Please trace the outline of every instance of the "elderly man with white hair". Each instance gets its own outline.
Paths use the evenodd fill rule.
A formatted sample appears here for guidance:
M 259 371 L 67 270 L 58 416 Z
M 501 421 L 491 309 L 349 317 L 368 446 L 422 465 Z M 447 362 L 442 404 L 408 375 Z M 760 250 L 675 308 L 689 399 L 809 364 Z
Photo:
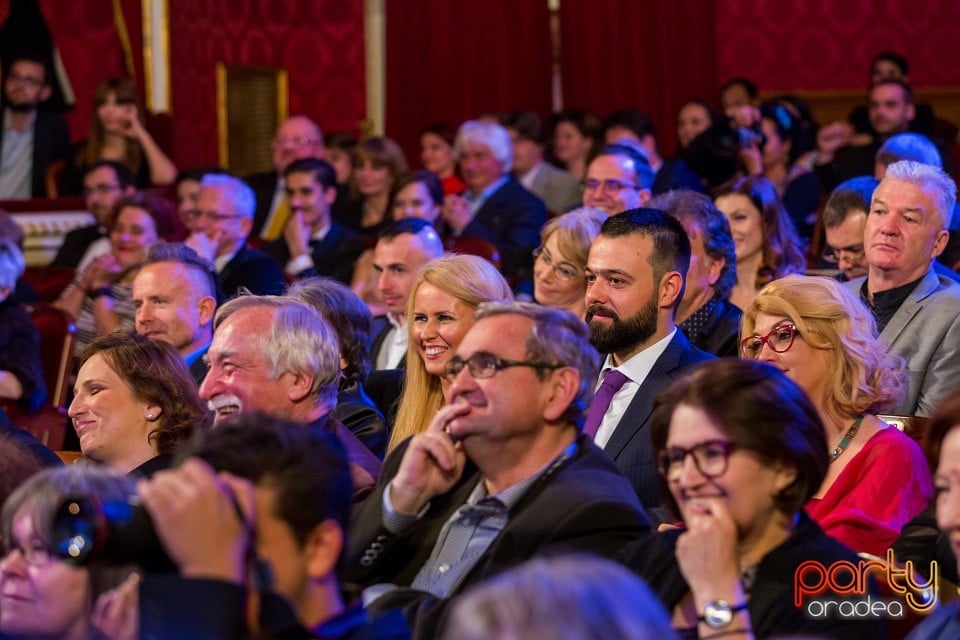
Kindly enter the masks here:
M 546 207 L 542 201 L 524 188 L 510 173 L 513 166 L 512 143 L 508 132 L 499 124 L 469 120 L 461 126 L 454 144 L 462 178 L 469 188 L 462 194 L 446 196 L 442 212 L 443 219 L 454 235 L 477 236 L 494 244 L 500 252 L 502 266 L 501 271 L 515 289 L 532 295 L 532 251 L 539 243 L 540 229 L 546 221 Z

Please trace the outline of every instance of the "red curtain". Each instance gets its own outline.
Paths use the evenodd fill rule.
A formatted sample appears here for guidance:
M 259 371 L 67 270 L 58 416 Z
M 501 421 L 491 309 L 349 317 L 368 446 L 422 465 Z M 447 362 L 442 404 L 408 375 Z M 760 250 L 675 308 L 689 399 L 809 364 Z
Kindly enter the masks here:
M 448 0 L 386 0 L 386 134 L 401 143 L 413 167 L 419 166 L 419 130 L 433 121 L 446 121 L 455 126 L 488 110 L 505 111 L 528 108 L 548 117 L 550 109 L 551 51 L 547 0 L 484 0 L 480 2 L 452 2 Z
M 656 125 L 661 152 L 672 153 L 676 142 L 675 126 L 677 109 L 685 100 L 695 97 L 713 99 L 717 91 L 715 17 L 714 3 L 697 0 L 560 0 L 561 33 L 561 57 L 564 106 L 590 109 L 603 117 L 614 109 L 627 107 L 644 109 Z

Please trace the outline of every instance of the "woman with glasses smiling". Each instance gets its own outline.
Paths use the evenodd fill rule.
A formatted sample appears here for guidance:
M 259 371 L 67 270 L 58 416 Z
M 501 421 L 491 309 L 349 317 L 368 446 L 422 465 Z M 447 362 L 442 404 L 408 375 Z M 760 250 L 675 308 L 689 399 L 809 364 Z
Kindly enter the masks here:
M 586 284 L 584 272 L 590 247 L 597 236 L 606 217 L 604 213 L 595 209 L 581 208 L 550 220 L 542 229 L 540 246 L 534 250 L 534 298 L 540 304 L 569 310 L 579 318 L 584 319 Z
M 817 412 L 801 389 L 771 366 L 749 361 L 726 358 L 708 362 L 670 386 L 658 399 L 651 419 L 651 435 L 660 471 L 686 525 L 682 528 L 644 537 L 624 548 L 619 559 L 645 579 L 672 614 L 673 626 L 687 638 L 764 638 L 791 635 L 831 638 L 884 637 L 882 622 L 809 617 L 804 608 L 795 606 L 795 572 L 801 564 L 813 560 L 828 566 L 837 561 L 858 562 L 856 554 L 825 534 L 801 509 L 822 483 L 829 466 L 825 437 Z
M 829 534 L 855 550 L 883 557 L 905 524 L 925 508 L 932 494 L 930 475 L 919 446 L 908 436 L 878 419 L 875 413 L 895 405 L 903 392 L 902 380 L 877 336 L 872 313 L 851 293 L 831 278 L 788 276 L 765 286 L 744 314 L 741 332 L 742 356 L 773 365 L 807 392 L 824 425 L 831 461 L 824 481 L 806 507 L 812 518 Z

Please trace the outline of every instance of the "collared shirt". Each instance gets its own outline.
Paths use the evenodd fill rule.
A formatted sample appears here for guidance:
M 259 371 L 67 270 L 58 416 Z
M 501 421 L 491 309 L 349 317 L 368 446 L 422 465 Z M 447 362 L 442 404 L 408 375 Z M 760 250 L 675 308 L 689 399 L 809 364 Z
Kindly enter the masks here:
M 0 152 L 0 199 L 29 199 L 32 194 L 32 181 L 35 112 L 31 116 L 29 125 L 22 131 L 10 127 L 10 116 L 9 111 L 4 111 L 3 129 L 3 143 Z
M 627 376 L 628 380 L 613 397 L 600 425 L 594 440 L 597 445 L 602 448 L 606 446 L 640 387 L 672 340 L 677 330 L 675 327 L 669 335 L 635 355 L 618 367 L 614 367 L 612 355 L 607 356 L 596 385 L 598 389 L 607 370 L 615 368 Z
M 528 191 L 532 191 L 533 184 L 542 169 L 544 162 L 540 161 L 519 179 L 521 183 Z
M 401 325 L 398 319 L 393 314 L 388 312 L 385 317 L 392 327 L 384 338 L 379 352 L 376 356 L 375 369 L 397 369 L 407 352 L 409 334 L 405 324 Z
M 861 300 L 870 308 L 876 321 L 878 334 L 882 332 L 891 319 L 910 295 L 916 288 L 923 277 L 912 282 L 887 290 L 874 293 L 872 304 L 869 297 L 868 278 L 863 282 L 860 291 Z
M 309 253 L 304 255 L 298 256 L 288 261 L 285 270 L 288 275 L 294 276 L 307 269 L 314 267 L 312 255 Z M 325 226 L 314 232 L 310 238 L 310 242 L 322 242 L 332 227 L 332 224 L 328 222 Z
M 492 496 L 488 496 L 484 480 L 480 480 L 466 501 L 445 523 L 429 557 L 412 582 L 412 588 L 428 592 L 443 599 L 451 595 L 506 526 L 510 510 L 515 506 L 538 479 L 575 454 L 578 445 L 574 440 L 557 458 L 528 478 Z M 385 528 L 393 532 L 401 531 L 415 523 L 428 510 L 429 505 L 418 515 L 399 514 L 390 502 L 389 489 L 383 492 L 383 515 Z M 399 524 L 401 528 L 393 530 Z
M 482 190 L 479 194 L 475 194 L 471 191 L 467 191 L 464 195 L 468 202 L 472 217 L 475 216 L 489 198 L 508 181 L 509 177 L 505 175 L 492 183 Z

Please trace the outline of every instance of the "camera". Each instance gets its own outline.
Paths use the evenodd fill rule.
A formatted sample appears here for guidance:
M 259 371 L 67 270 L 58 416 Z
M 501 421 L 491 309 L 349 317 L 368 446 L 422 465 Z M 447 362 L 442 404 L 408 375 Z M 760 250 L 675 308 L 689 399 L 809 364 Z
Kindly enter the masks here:
M 143 506 L 138 495 L 134 494 L 123 500 L 102 502 L 92 496 L 76 495 L 66 497 L 54 513 L 51 529 L 52 546 L 54 554 L 63 561 L 78 566 L 85 566 L 95 561 L 109 565 L 136 564 L 144 571 L 156 573 L 175 572 L 177 568 L 164 549 L 155 531 L 151 518 Z

